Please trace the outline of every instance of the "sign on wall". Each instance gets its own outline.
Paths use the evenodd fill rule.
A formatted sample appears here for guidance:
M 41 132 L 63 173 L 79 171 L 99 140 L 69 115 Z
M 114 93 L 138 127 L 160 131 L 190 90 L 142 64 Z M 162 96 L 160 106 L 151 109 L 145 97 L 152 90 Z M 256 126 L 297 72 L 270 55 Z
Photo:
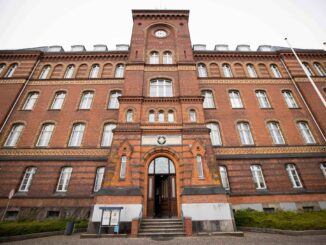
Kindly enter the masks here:
M 109 226 L 110 224 L 111 214 L 111 210 L 103 210 L 102 226 Z

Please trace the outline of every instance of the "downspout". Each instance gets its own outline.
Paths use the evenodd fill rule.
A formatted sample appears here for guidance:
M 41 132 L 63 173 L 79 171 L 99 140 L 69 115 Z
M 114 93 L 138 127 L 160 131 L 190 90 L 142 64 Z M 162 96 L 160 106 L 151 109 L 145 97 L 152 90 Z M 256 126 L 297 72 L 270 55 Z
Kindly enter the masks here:
M 322 136 L 322 137 L 325 143 L 326 142 L 326 138 L 320 127 L 311 110 L 309 106 L 303 96 L 301 92 L 293 78 L 285 63 L 283 59 L 283 55 L 281 53 L 280 56 L 280 60 L 282 64 L 286 70 L 291 80 L 299 95 L 307 109 L 309 113 L 312 118 L 318 129 L 318 130 Z
M 14 110 L 17 104 L 26 88 L 29 83 L 30 80 L 34 73 L 36 68 L 38 65 L 40 61 L 41 57 L 42 54 L 40 54 L 37 59 L 30 74 L 25 82 L 16 99 L 10 110 L 5 119 L 2 125 L 1 124 L 0 133 L 1 134 L 6 125 Z

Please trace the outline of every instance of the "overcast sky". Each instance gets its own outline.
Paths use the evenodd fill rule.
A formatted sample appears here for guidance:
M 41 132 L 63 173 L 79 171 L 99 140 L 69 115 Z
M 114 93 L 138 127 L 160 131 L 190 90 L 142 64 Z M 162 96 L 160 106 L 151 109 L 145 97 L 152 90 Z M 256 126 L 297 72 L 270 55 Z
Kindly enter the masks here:
M 0 0 L 0 49 L 15 49 L 53 45 L 62 45 L 65 50 L 69 50 L 71 45 L 80 44 L 85 45 L 87 50 L 91 50 L 94 44 L 106 44 L 110 49 L 114 49 L 116 44 L 129 44 L 131 35 L 132 22 L 131 9 L 190 9 L 190 29 L 192 44 L 200 43 L 207 44 L 207 49 L 213 49 L 215 44 L 228 44 L 231 50 L 238 44 L 249 44 L 254 51 L 260 44 L 267 44 L 279 46 L 285 46 L 284 37 L 288 37 L 293 46 L 300 48 L 307 48 L 320 49 L 324 48 L 323 44 L 326 40 L 326 0 Z

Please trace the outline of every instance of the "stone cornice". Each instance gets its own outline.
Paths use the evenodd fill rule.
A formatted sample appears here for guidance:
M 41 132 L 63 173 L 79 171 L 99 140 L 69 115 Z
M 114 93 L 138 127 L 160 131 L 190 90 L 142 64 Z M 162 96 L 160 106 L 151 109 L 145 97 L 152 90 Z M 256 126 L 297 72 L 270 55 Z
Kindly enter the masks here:
M 208 79 L 210 78 L 206 78 L 204 79 L 199 79 L 199 83 L 202 84 L 290 84 L 292 83 L 290 79 L 281 79 L 277 78 L 273 79 L 269 78 L 259 78 L 255 79 L 241 78 L 216 78 Z
M 163 65 L 162 64 L 156 65 L 145 65 L 135 64 L 137 65 L 131 64 L 133 65 L 127 65 L 126 68 L 127 71 L 192 71 L 196 71 L 196 65 L 194 64 L 181 64 Z
M 188 20 L 189 16 L 189 10 L 132 10 L 133 20 L 140 19 L 180 19 L 180 18 Z
M 294 77 L 294 79 L 296 82 L 309 83 L 310 83 L 310 82 L 306 76 L 302 76 L 298 77 Z M 326 77 L 312 77 L 313 81 L 315 82 L 326 83 Z
M 230 51 L 226 52 L 220 51 L 194 51 L 194 56 L 195 60 L 201 60 L 206 59 L 217 58 L 226 59 L 224 58 L 233 59 L 241 59 L 256 58 L 269 60 L 272 59 L 279 59 L 279 55 L 277 53 L 273 52 L 248 52 Z
M 82 60 L 80 61 L 95 60 L 107 60 L 109 61 L 111 59 L 116 60 L 127 61 L 129 53 L 130 52 L 124 51 L 113 51 L 111 52 L 82 52 L 78 53 L 72 52 L 63 52 L 49 53 L 45 53 L 42 59 L 42 61 L 61 61 L 66 60 L 77 61 Z
M 112 84 L 123 84 L 125 80 L 121 79 L 74 79 L 45 79 L 43 80 L 34 80 L 30 81 L 29 85 L 39 86 L 50 85 L 93 85 Z
M 26 51 L 10 50 L 6 50 L 4 51 L 0 51 L 0 60 L 7 60 L 31 59 L 36 59 L 42 56 L 42 52 L 38 51 Z
M 23 84 L 25 81 L 25 79 L 0 79 L 0 84 Z

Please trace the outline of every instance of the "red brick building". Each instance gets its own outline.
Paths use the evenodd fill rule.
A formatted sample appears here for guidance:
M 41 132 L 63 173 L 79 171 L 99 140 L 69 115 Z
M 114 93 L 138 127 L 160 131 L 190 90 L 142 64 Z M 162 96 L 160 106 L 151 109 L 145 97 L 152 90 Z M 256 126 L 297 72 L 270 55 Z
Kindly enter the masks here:
M 191 217 L 194 231 L 205 230 L 234 231 L 232 209 L 253 208 L 261 211 L 314 209 L 326 209 L 326 110 L 290 49 L 264 45 L 251 52 L 249 45 L 239 45 L 236 50 L 229 50 L 227 45 L 216 45 L 214 50 L 206 50 L 205 45 L 192 45 L 188 27 L 189 10 L 134 10 L 131 45 L 117 45 L 117 50 L 108 51 L 105 45 L 95 45 L 93 51 L 86 51 L 82 45 L 73 46 L 71 51 L 66 52 L 59 46 L 0 51 L 0 178 L 0 215 L 4 214 L 10 190 L 14 189 L 15 193 L 5 216 L 6 219 L 65 217 L 90 218 L 89 232 L 96 230 L 101 218 L 100 207 L 121 206 L 123 228 L 129 231 L 132 219 L 139 217 Z M 326 52 L 322 50 L 296 50 L 322 95 L 326 98 Z

